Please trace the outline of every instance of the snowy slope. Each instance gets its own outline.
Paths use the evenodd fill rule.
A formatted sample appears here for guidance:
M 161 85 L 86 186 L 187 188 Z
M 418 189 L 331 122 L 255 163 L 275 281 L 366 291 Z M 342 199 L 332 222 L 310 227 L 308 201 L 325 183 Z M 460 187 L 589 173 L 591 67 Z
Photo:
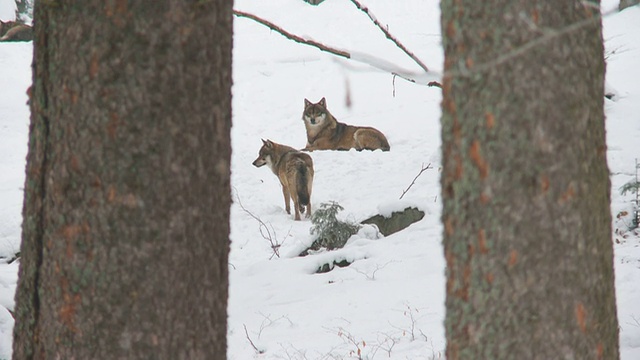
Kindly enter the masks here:
M 234 202 L 231 211 L 231 233 L 228 359 L 344 359 L 361 357 L 365 359 L 436 359 L 444 357 L 444 262 L 441 240 L 439 182 L 440 90 L 406 82 L 361 61 L 345 60 L 289 40 L 248 19 L 236 18 L 234 28 L 234 56 L 232 181 Z M 314 102 L 325 96 L 330 110 L 341 121 L 351 124 L 374 126 L 386 134 L 392 147 L 391 152 L 312 152 L 316 172 L 312 197 L 314 209 L 323 202 L 337 201 L 345 208 L 340 217 L 357 222 L 377 213 L 414 205 L 427 212 L 425 218 L 402 232 L 380 239 L 369 227 L 353 237 L 344 249 L 301 258 L 296 256 L 312 239 L 309 220 L 295 222 L 285 212 L 279 180 L 268 169 L 252 167 L 263 137 L 301 149 L 307 141 L 301 117 L 304 97 Z M 640 70 L 638 60 L 640 53 L 640 9 L 634 8 L 604 18 L 608 57 L 607 82 L 619 93 L 615 101 L 606 101 L 609 164 L 612 174 L 612 215 L 630 211 L 633 194 L 621 195 L 617 189 L 632 178 L 635 157 L 640 158 Z M 299 0 L 235 0 L 235 8 L 261 16 L 292 32 L 360 55 L 361 59 L 381 64 L 388 61 L 411 73 L 420 69 L 348 1 L 328 0 L 314 8 Z M 22 191 L 29 116 L 25 92 L 30 80 L 31 44 L 0 44 L 0 201 L 0 256 L 9 256 L 19 247 Z M 437 1 L 412 0 L 363 0 L 380 22 L 437 73 L 442 67 L 443 56 L 439 41 L 439 5 Z M 622 360 L 640 359 L 640 242 L 638 236 L 625 231 L 630 214 L 615 220 L 616 279 Z M 12 318 L 2 307 L 12 308 L 18 266 L 0 264 L 0 358 L 10 356 Z M 313 273 L 324 263 L 347 259 L 354 264 L 323 274 Z M 280 244 L 280 257 L 276 258 L 255 217 L 268 225 L 272 240 Z M 421 169 L 431 162 L 433 169 L 424 171 L 402 200 L 397 200 Z M 614 8 L 614 1 L 604 1 L 603 8 Z
M 16 261 L 8 266 L 4 264 L 5 259 L 11 258 L 20 248 L 22 200 L 25 171 L 25 162 L 27 150 L 29 114 L 26 91 L 31 82 L 31 69 L 32 47 L 31 43 L 0 43 L 0 205 L 0 264 L 0 320 L 0 359 L 7 357 L 11 349 L 11 333 L 13 325 L 13 319 L 6 309 L 13 310 L 13 299 L 16 285 L 18 265 Z
M 640 159 L 640 36 L 640 5 L 604 18 L 604 36 L 607 55 L 607 81 L 616 90 L 618 97 L 615 102 L 607 101 L 605 105 L 607 120 L 606 124 L 608 148 L 607 157 L 611 174 L 612 192 L 612 214 L 614 218 L 615 263 L 618 316 L 620 331 L 620 343 L 622 359 L 640 359 L 640 250 L 639 229 L 632 233 L 625 232 L 632 220 L 632 204 L 635 194 L 620 195 L 619 188 L 635 178 L 635 161 Z M 626 211 L 628 215 L 620 217 Z
M 444 261 L 440 241 L 438 171 L 427 169 L 400 203 L 398 198 L 423 166 L 438 156 L 440 91 L 395 79 L 395 96 L 392 76 L 365 64 L 347 61 L 290 41 L 247 19 L 236 19 L 234 47 L 234 106 L 232 184 L 244 207 L 273 227 L 282 246 L 282 258 L 271 260 L 270 244 L 260 236 L 258 224 L 235 203 L 232 210 L 231 280 L 229 314 L 229 359 L 249 359 L 255 354 L 244 330 L 267 358 L 317 359 L 327 357 L 343 358 L 360 350 L 363 358 L 388 358 L 389 353 L 400 358 L 427 359 L 443 350 Z M 304 97 L 315 102 L 325 96 L 329 109 L 341 121 L 356 125 L 374 126 L 386 134 L 392 147 L 391 152 L 312 152 L 316 172 L 312 200 L 316 207 L 323 202 L 336 201 L 346 208 L 341 215 L 353 221 L 360 221 L 377 213 L 379 208 L 403 208 L 409 201 L 427 212 L 425 219 L 407 230 L 384 239 L 371 239 L 357 235 L 346 248 L 337 252 L 301 258 L 295 256 L 311 242 L 310 221 L 294 222 L 284 212 L 282 196 L 277 178 L 268 170 L 251 166 L 264 137 L 298 148 L 305 147 L 306 135 L 301 117 Z M 367 17 L 348 2 L 327 1 L 318 7 L 311 7 L 299 1 L 237 1 L 235 8 L 257 14 L 290 31 L 339 48 L 396 63 L 402 68 L 418 71 L 417 67 L 373 26 Z M 379 1 L 366 3 L 397 37 L 408 44 L 429 65 L 437 69 L 443 62 L 438 40 L 438 2 L 408 1 L 402 6 Z M 326 274 L 313 274 L 323 263 L 346 259 L 355 263 Z M 408 10 L 425 14 L 428 18 L 407 18 Z M 351 108 L 346 105 L 347 95 L 351 101 Z

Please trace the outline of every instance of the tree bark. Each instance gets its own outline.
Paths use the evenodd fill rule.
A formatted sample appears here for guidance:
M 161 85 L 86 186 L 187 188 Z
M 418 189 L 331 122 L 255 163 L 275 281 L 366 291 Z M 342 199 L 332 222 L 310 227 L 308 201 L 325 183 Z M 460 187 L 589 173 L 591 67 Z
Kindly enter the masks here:
M 58 0 L 35 3 L 35 36 L 30 134 L 23 220 L 22 255 L 16 299 L 16 319 L 13 350 L 15 359 L 226 359 L 226 312 L 228 280 L 230 177 L 232 1 L 84 1 Z
M 614 288 L 613 255 L 611 239 L 610 186 L 606 155 L 603 103 L 604 75 L 603 45 L 598 2 L 553 2 L 445 0 L 442 4 L 442 28 L 445 56 L 442 111 L 443 173 L 441 179 L 443 202 L 444 245 L 447 268 L 446 299 L 447 359 L 618 359 L 618 330 Z

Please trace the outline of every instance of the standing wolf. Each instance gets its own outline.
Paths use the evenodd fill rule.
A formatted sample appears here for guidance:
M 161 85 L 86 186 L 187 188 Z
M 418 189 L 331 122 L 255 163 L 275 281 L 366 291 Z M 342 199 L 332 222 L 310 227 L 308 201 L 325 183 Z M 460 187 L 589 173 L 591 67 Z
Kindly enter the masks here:
M 303 150 L 309 151 L 318 150 L 348 150 L 354 147 L 358 152 L 364 149 L 371 150 L 381 149 L 383 151 L 390 151 L 390 146 L 384 134 L 375 128 L 354 126 L 348 125 L 337 121 L 327 109 L 325 97 L 315 104 L 306 99 L 304 100 L 305 106 L 303 114 L 303 118 L 307 134 L 307 145 Z
M 286 211 L 290 215 L 290 198 L 293 199 L 295 214 L 295 220 L 300 220 L 300 212 L 304 213 L 306 208 L 306 217 L 310 217 L 311 213 L 311 205 L 310 201 L 314 171 L 312 158 L 307 154 L 299 151 L 291 147 L 275 143 L 269 140 L 262 140 L 263 145 L 259 151 L 259 157 L 253 162 L 253 166 L 260 167 L 266 164 L 279 179 L 282 186 Z

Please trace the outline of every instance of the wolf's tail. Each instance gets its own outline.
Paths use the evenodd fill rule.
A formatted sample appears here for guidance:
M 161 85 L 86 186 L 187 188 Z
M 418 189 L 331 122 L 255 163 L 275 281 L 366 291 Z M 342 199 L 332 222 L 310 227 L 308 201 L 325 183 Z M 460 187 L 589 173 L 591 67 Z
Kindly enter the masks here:
M 310 201 L 310 192 L 308 186 L 310 173 L 306 164 L 302 161 L 297 164 L 297 182 L 296 186 L 300 206 L 307 206 Z

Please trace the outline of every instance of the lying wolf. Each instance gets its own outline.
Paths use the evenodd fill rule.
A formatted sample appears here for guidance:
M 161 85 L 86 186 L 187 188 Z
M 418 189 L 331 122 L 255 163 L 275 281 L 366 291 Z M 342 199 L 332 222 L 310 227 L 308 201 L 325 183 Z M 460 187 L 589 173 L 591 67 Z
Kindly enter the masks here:
M 390 151 L 390 146 L 384 134 L 375 128 L 354 126 L 348 125 L 337 121 L 327 109 L 325 98 L 324 97 L 317 103 L 311 103 L 308 99 L 304 99 L 305 105 L 303 116 L 307 134 L 307 145 L 303 150 L 309 151 L 318 150 L 347 150 L 354 148 L 359 151 L 364 149 L 369 150 L 381 149 L 383 151 Z
M 312 158 L 307 154 L 299 151 L 291 147 L 275 143 L 269 140 L 263 140 L 263 145 L 259 151 L 259 156 L 253 163 L 254 166 L 259 167 L 267 165 L 279 179 L 282 186 L 286 211 L 290 215 L 290 198 L 293 199 L 295 214 L 295 220 L 300 220 L 300 212 L 304 213 L 306 207 L 306 217 L 310 217 L 311 213 L 311 203 L 310 201 L 314 171 Z
M 0 19 L 0 42 L 19 41 L 29 41 L 33 40 L 33 30 L 30 26 L 11 21 L 7 22 L 2 22 Z

